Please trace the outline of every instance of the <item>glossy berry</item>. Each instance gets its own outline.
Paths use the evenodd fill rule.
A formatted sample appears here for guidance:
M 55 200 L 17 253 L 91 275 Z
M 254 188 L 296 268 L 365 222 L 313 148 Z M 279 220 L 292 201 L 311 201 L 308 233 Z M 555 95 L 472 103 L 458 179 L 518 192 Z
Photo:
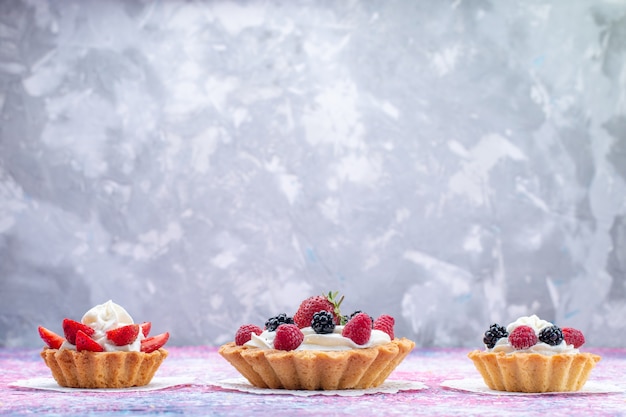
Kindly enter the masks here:
M 320 334 L 329 334 L 334 332 L 335 326 L 335 316 L 331 312 L 327 311 L 320 311 L 315 313 L 311 322 L 311 326 L 315 333 Z
M 560 328 L 556 326 L 550 326 L 552 327 L 547 327 L 541 330 L 538 337 L 540 341 L 547 344 L 552 346 L 556 346 L 560 344 L 563 340 L 563 336 L 562 332 Z
M 300 346 L 300 345 L 304 339 L 304 335 L 298 326 L 294 324 L 282 324 L 276 329 L 276 333 L 274 341 L 274 347 L 275 349 L 288 351 L 293 350 Z
M 505 327 L 498 324 L 492 324 L 488 330 L 484 334 L 483 343 L 487 346 L 485 347 L 492 349 L 496 345 L 497 341 L 503 338 L 508 337 L 508 333 Z
M 141 342 L 140 351 L 146 353 L 150 353 L 161 348 L 168 341 L 169 337 L 169 331 L 161 334 L 143 339 Z
M 296 325 L 301 328 L 307 327 L 311 326 L 312 319 L 314 314 L 320 311 L 330 311 L 333 315 L 335 324 L 339 324 L 341 315 L 340 312 L 340 305 L 343 300 L 342 296 L 338 301 L 336 298 L 338 294 L 337 292 L 333 293 L 329 292 L 328 294 L 324 295 L 310 297 L 304 300 L 300 305 L 293 318 Z
M 508 338 L 509 341 L 512 346 L 517 349 L 527 349 L 533 346 L 537 343 L 537 337 L 534 330 L 529 326 L 522 325 L 517 327 L 516 329 L 512 331 Z
M 562 330 L 563 337 L 567 344 L 573 345 L 577 349 L 585 343 L 585 339 L 583 333 L 579 330 L 573 328 L 565 327 Z
M 278 315 L 270 318 L 266 321 L 265 326 L 266 330 L 271 332 L 275 331 L 280 325 L 285 324 L 294 324 L 293 318 L 286 315 L 286 313 L 282 313 Z
M 95 332 L 94 329 L 80 322 L 65 318 L 62 323 L 63 328 L 65 337 L 67 341 L 71 344 L 76 345 L 76 335 L 78 331 L 81 331 L 88 336 L 92 336 Z
M 373 327 L 375 330 L 379 330 L 387 333 L 392 341 L 394 338 L 394 328 L 395 320 L 392 316 L 383 314 L 379 317 L 373 322 Z
M 141 327 L 141 331 L 145 339 L 149 335 L 151 328 L 151 322 L 144 322 L 139 326 Z
M 57 334 L 39 325 L 38 329 L 39 335 L 49 348 L 54 349 L 59 349 L 65 340 L 64 338 Z
M 359 310 L 357 310 L 348 316 L 342 316 L 342 324 L 344 324 L 344 325 L 358 314 L 363 313 L 363 311 Z M 374 320 L 370 315 L 370 319 L 372 322 L 372 330 L 373 328 Z
M 75 336 L 75 340 L 76 350 L 79 352 L 85 351 L 96 352 L 102 352 L 104 351 L 103 347 L 84 332 L 82 330 L 78 330 Z
M 124 326 L 106 332 L 107 337 L 114 345 L 119 346 L 123 346 L 131 344 L 136 340 L 139 334 L 140 330 L 140 325 L 136 324 L 132 324 Z
M 260 327 L 253 324 L 247 324 L 239 327 L 235 335 L 235 342 L 237 346 L 241 346 L 250 341 L 253 333 L 259 336 L 262 332 L 262 329 Z
M 364 313 L 358 313 L 345 325 L 342 331 L 342 336 L 349 338 L 358 345 L 364 345 L 369 341 L 372 329 L 372 322 L 370 317 Z

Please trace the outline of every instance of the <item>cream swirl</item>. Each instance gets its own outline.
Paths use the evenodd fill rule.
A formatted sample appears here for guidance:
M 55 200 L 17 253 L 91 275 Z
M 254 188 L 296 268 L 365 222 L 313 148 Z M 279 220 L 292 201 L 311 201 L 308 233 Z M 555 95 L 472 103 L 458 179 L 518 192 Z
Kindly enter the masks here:
M 82 323 L 94 329 L 94 334 L 90 337 L 103 347 L 105 352 L 122 351 L 140 351 L 141 342 L 144 338 L 143 333 L 140 331 L 138 336 L 133 343 L 121 346 L 117 346 L 110 342 L 107 336 L 107 332 L 134 323 L 133 319 L 125 309 L 119 305 L 110 300 L 105 303 L 95 306 L 85 313 L 81 320 Z M 69 349 L 76 350 L 75 346 L 66 341 L 61 345 L 61 349 Z
M 575 354 L 579 352 L 573 345 L 569 344 L 564 340 L 559 344 L 555 346 L 550 345 L 540 341 L 536 344 L 526 349 L 517 349 L 509 343 L 508 337 L 500 338 L 492 349 L 487 349 L 487 351 L 494 352 L 502 352 L 508 354 L 523 352 L 526 353 L 536 353 L 548 356 L 559 354 Z M 554 325 L 547 321 L 541 319 L 535 315 L 521 317 L 507 326 L 506 329 L 509 335 L 519 326 L 527 326 L 532 328 L 537 336 L 544 329 Z
M 310 327 L 301 329 L 304 335 L 304 339 L 302 343 L 296 350 L 342 351 L 346 350 L 355 349 L 367 348 L 389 343 L 391 339 L 387 333 L 373 329 L 369 341 L 363 345 L 359 345 L 341 334 L 344 326 L 336 326 L 332 334 L 318 334 Z M 262 349 L 273 349 L 274 340 L 276 332 L 270 332 L 266 330 L 259 335 L 251 334 L 251 340 L 244 345 L 254 347 Z

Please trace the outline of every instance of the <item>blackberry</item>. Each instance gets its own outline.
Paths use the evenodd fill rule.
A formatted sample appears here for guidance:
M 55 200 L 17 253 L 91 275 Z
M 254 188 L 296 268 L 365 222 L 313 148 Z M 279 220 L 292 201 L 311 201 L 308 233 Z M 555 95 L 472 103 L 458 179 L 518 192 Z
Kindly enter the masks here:
M 547 327 L 541 330 L 538 337 L 540 341 L 552 346 L 559 345 L 563 339 L 563 335 L 561 329 L 557 326 L 550 326 L 552 327 Z
M 335 327 L 334 318 L 333 314 L 327 311 L 323 310 L 314 314 L 311 322 L 311 326 L 316 334 L 327 334 L 332 333 Z
M 496 324 L 491 325 L 489 329 L 484 333 L 483 343 L 489 348 L 493 348 L 499 339 L 506 337 L 508 337 L 508 333 L 505 327 L 500 325 L 496 323 Z
M 286 313 L 282 313 L 278 315 L 270 318 L 266 321 L 265 326 L 266 330 L 272 332 L 276 330 L 281 324 L 294 324 L 294 321 L 292 317 L 288 317 Z

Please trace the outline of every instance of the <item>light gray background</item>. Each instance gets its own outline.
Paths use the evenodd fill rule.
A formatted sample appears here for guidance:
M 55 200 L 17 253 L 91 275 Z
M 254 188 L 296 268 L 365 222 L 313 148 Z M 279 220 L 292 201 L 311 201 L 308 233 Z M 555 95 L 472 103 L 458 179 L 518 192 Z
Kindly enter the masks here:
M 507 1 L 468 0 L 360 1 L 1 1 L 0 9 L 0 346 L 41 347 L 36 330 L 38 324 L 60 332 L 63 317 L 79 318 L 90 306 L 112 299 L 127 308 L 136 321 L 152 320 L 154 332 L 171 331 L 171 345 L 217 345 L 231 340 L 240 323 L 263 323 L 268 316 L 294 311 L 304 296 L 337 289 L 346 295 L 345 310 L 362 309 L 375 316 L 385 312 L 397 318 L 396 333 L 416 340 L 419 346 L 480 346 L 481 334 L 494 320 L 505 324 L 526 313 L 584 330 L 590 346 L 624 346 L 626 337 L 626 2 L 617 0 Z

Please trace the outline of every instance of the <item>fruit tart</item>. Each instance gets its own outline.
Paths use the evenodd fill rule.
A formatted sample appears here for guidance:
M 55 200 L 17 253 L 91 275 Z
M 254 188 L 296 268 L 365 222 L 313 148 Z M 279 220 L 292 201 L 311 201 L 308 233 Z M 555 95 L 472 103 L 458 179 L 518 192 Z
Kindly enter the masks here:
M 521 317 L 505 327 L 495 323 L 484 333 L 485 351 L 473 350 L 468 355 L 490 389 L 501 391 L 534 393 L 547 392 L 567 392 L 580 390 L 587 380 L 592 370 L 601 357 L 595 354 L 578 351 L 585 342 L 584 335 L 579 330 L 567 327 L 561 328 L 532 314 L 531 317 Z
M 41 326 L 38 328 L 40 336 L 46 344 L 40 355 L 50 369 L 55 380 L 60 386 L 76 388 L 121 388 L 148 385 L 168 353 L 162 346 L 167 342 L 170 334 L 166 332 L 156 336 L 149 337 L 151 322 L 136 324 L 125 309 L 110 300 L 89 310 L 82 318 L 80 322 L 67 318 L 63 320 L 63 337 Z
M 343 299 L 337 300 L 337 292 L 324 295 L 310 297 L 303 301 L 293 317 L 283 313 L 267 320 L 263 328 L 253 324 L 242 325 L 236 332 L 234 341 L 221 346 L 218 352 L 230 363 L 253 385 L 260 388 L 300 390 L 329 390 L 364 389 L 379 386 L 412 350 L 416 343 L 405 338 L 394 338 L 394 318 L 384 314 L 374 320 L 365 313 L 358 311 L 349 316 L 341 316 L 340 305 Z

